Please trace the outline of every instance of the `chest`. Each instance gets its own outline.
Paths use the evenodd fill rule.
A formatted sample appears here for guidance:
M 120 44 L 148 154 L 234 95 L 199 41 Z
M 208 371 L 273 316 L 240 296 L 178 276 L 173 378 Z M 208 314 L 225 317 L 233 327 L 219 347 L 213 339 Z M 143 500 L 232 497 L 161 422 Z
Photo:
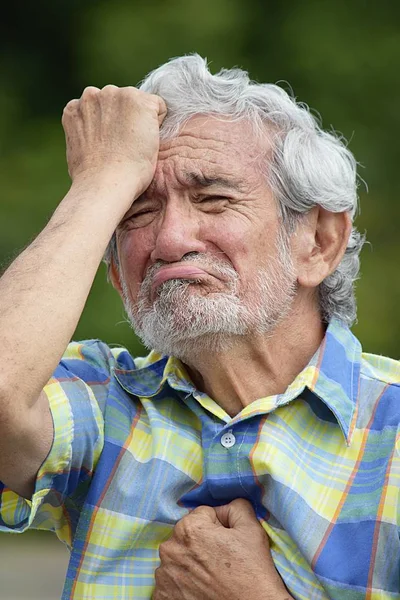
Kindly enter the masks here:
M 299 405 L 296 416 L 287 409 L 245 420 L 232 426 L 211 418 L 200 419 L 178 406 L 163 410 L 152 405 L 139 405 L 126 416 L 126 423 L 114 422 L 111 414 L 106 429 L 105 444 L 88 497 L 77 535 L 106 559 L 95 564 L 89 553 L 81 557 L 87 571 L 98 581 L 107 576 L 101 570 L 105 566 L 120 570 L 143 590 L 143 598 L 150 597 L 160 543 L 169 537 L 173 527 L 190 509 L 203 504 L 214 506 L 242 497 L 250 500 L 261 523 L 269 537 L 276 567 L 295 598 L 314 590 L 317 598 L 344 598 L 343 589 L 348 589 L 354 598 L 364 598 L 369 585 L 377 589 L 398 590 L 400 550 L 397 523 L 399 466 L 394 451 L 394 437 L 356 431 L 351 447 L 346 447 L 338 424 L 313 421 L 305 408 Z

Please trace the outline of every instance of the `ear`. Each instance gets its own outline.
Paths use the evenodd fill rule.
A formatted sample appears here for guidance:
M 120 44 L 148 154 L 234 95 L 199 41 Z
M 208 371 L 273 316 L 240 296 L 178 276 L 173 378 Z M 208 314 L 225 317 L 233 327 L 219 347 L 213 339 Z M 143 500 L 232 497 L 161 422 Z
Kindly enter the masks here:
M 348 212 L 333 213 L 319 206 L 311 210 L 300 224 L 297 236 L 298 276 L 298 282 L 302 287 L 315 288 L 328 276 L 334 271 L 342 259 L 346 249 L 352 226 L 351 218 Z
M 109 266 L 108 275 L 111 282 L 113 286 L 118 292 L 121 296 L 122 294 L 122 288 L 120 280 L 120 274 L 119 269 L 117 265 L 113 259 L 112 258 Z

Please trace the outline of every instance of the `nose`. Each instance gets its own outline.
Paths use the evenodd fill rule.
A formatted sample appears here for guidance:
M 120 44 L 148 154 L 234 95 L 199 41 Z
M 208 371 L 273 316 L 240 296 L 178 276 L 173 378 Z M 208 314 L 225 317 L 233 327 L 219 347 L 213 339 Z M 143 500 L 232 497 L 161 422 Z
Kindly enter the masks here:
M 190 206 L 184 205 L 184 201 L 177 201 L 169 199 L 166 204 L 163 217 L 155 233 L 155 239 L 154 248 L 151 254 L 151 261 L 161 260 L 167 262 L 178 262 L 187 254 L 191 252 L 197 252 L 204 253 L 206 250 L 206 244 L 200 238 L 200 224 L 195 211 Z

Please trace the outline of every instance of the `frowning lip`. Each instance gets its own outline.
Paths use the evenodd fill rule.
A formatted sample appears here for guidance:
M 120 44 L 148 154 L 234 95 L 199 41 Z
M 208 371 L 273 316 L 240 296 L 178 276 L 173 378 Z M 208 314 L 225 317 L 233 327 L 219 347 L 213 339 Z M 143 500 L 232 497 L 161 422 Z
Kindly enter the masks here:
M 200 267 L 187 264 L 182 264 L 178 265 L 169 265 L 161 267 L 155 274 L 153 278 L 152 287 L 153 291 L 164 282 L 173 279 L 184 279 L 195 280 L 200 277 L 209 276 L 209 273 Z

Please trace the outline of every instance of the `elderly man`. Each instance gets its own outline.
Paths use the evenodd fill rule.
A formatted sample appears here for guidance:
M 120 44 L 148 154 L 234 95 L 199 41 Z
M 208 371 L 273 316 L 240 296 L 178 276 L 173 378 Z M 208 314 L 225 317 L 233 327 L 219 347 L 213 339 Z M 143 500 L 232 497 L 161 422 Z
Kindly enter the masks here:
M 150 74 L 140 88 L 90 87 L 66 106 L 63 118 L 72 186 L 41 234 L 11 265 L 0 281 L 1 323 L 0 433 L 1 525 L 4 530 L 52 529 L 72 550 L 63 599 L 278 600 L 346 600 L 400 598 L 399 486 L 400 466 L 396 443 L 400 415 L 399 364 L 389 359 L 364 354 L 348 327 L 355 319 L 354 281 L 358 272 L 362 239 L 351 223 L 357 206 L 355 160 L 340 139 L 322 131 L 307 109 L 274 85 L 253 84 L 241 70 L 224 70 L 213 76 L 199 55 L 175 59 Z M 111 348 L 97 340 L 69 344 L 104 253 L 112 283 L 121 296 L 134 329 L 151 351 L 147 357 L 134 358 L 123 348 Z

